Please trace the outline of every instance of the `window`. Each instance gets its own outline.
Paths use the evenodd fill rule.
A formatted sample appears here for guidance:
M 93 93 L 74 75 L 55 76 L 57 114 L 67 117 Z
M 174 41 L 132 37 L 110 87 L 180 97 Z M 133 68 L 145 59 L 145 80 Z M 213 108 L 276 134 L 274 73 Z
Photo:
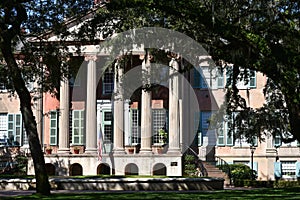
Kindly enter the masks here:
M 227 145 L 228 146 L 232 146 L 233 144 L 233 133 L 228 131 L 228 122 L 223 122 L 220 128 L 218 128 L 217 132 L 218 136 L 217 143 L 218 146 L 223 146 Z
M 283 178 L 295 178 L 296 176 L 296 161 L 283 161 L 281 162 L 282 164 L 282 174 Z
M 8 117 L 8 127 L 7 132 L 8 136 L 7 141 L 8 145 L 20 146 L 21 144 L 22 134 L 23 130 L 22 123 L 22 119 L 21 114 L 8 114 L 7 119 Z
M 194 118 L 195 126 L 195 133 L 198 138 L 198 146 L 202 146 L 203 136 L 207 136 L 207 131 L 208 133 L 210 123 L 209 121 L 212 114 L 212 112 L 210 111 L 203 111 L 205 112 L 195 113 L 195 120 Z
M 22 141 L 22 145 L 28 145 L 29 144 L 28 141 L 28 137 L 24 126 L 23 125 L 23 130 Z
M 131 121 L 130 120 L 131 134 L 131 143 L 134 144 L 139 144 L 140 142 L 140 138 L 139 121 L 139 111 L 136 109 L 131 109 L 130 112 L 130 117 L 131 115 L 130 119 Z
M 50 114 L 50 145 L 57 145 L 57 141 L 58 129 L 58 118 L 57 120 L 58 115 L 57 111 L 51 111 Z
M 280 144 L 282 144 L 280 135 L 277 134 L 274 138 L 273 136 L 273 143 L 274 147 L 278 147 L 282 145 Z
M 77 77 L 72 76 L 69 80 L 69 86 L 72 87 L 79 87 L 81 84 L 81 80 L 80 76 L 75 76 Z
M 6 92 L 7 91 L 6 87 L 4 83 L 0 83 L 0 91 Z
M 244 73 L 248 75 L 246 75 L 246 80 L 241 80 L 237 82 L 237 86 L 239 89 L 256 88 L 256 72 L 253 70 L 245 69 L 247 71 Z M 227 87 L 231 85 L 232 83 L 232 81 L 229 82 L 230 79 L 231 81 L 232 75 L 232 66 L 230 66 L 226 68 L 226 85 Z M 242 71 L 239 73 L 243 73 L 243 69 L 239 69 Z M 239 74 L 239 78 L 241 77 Z
M 113 93 L 114 85 L 114 73 L 108 69 L 109 70 L 106 70 L 103 76 L 103 89 L 102 87 L 103 94 L 109 94 Z
M 193 87 L 196 88 L 208 88 L 205 78 L 203 74 L 203 70 L 200 67 L 196 68 L 198 69 L 194 68 L 194 78 Z
M 82 110 L 73 110 L 73 114 L 72 129 L 72 143 L 74 144 L 81 145 L 85 144 L 84 125 L 84 111 Z
M 210 123 L 209 121 L 212 114 L 212 112 L 208 111 L 204 111 L 206 112 L 201 112 L 201 124 L 200 124 L 202 136 L 206 136 L 209 129 L 209 125 Z
M 113 121 L 112 116 L 112 111 L 110 110 L 105 110 L 101 113 L 103 114 L 103 118 L 101 119 L 103 119 L 102 123 L 103 127 L 104 139 L 104 143 L 112 143 L 113 141 L 113 132 L 112 119 Z
M 7 145 L 7 124 L 8 126 L 7 119 L 7 114 L 5 113 L 0 113 L 0 145 Z
M 167 125 L 166 110 L 164 109 L 152 109 L 152 116 L 153 128 L 152 126 L 153 134 L 153 143 L 160 143 L 159 130 L 163 128 L 165 129 Z
M 224 88 L 224 76 L 223 71 L 219 68 L 218 67 L 217 74 L 217 88 Z

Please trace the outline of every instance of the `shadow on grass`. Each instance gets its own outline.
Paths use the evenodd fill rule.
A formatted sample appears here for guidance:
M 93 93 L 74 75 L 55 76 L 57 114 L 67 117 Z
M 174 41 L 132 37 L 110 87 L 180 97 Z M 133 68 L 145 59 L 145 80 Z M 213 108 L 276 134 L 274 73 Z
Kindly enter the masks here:
M 78 193 L 74 192 L 57 193 L 53 194 L 49 197 L 45 197 L 36 195 L 23 196 L 4 198 L 1 199 L 50 199 L 48 200 L 59 199 L 63 200 L 66 199 L 74 199 L 72 200 L 81 199 L 104 199 L 108 200 L 115 199 L 175 199 L 253 199 L 257 200 L 262 199 L 300 199 L 300 187 L 297 188 L 273 189 L 264 189 L 232 190 L 210 191 L 181 191 L 173 192 L 175 191 L 165 192 L 167 191 L 161 192 L 126 192 L 122 191 L 114 192 L 111 191 L 107 192 L 100 191 L 90 192 L 92 191 Z

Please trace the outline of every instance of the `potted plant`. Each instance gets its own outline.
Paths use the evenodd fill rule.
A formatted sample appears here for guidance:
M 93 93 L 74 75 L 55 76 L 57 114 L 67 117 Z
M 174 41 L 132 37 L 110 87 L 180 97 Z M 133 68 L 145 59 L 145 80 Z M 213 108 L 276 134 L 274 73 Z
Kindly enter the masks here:
M 164 144 L 167 142 L 167 133 L 162 127 L 161 130 L 160 128 L 158 132 L 159 138 L 159 143 Z
M 52 153 L 52 148 L 50 147 L 48 147 L 45 149 L 46 153 L 47 155 L 48 153 L 48 155 Z
M 80 148 L 79 147 L 75 147 L 73 148 L 74 154 L 79 154 L 80 150 Z
M 135 153 L 134 152 L 134 147 L 129 147 L 128 149 L 128 153 L 131 154 Z

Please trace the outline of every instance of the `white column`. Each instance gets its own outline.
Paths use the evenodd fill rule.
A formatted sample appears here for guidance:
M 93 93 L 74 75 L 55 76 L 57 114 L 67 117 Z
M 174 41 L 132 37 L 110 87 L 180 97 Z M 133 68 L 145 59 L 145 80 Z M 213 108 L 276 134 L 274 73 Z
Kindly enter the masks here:
M 151 71 L 150 66 L 151 68 L 150 59 L 150 55 L 146 54 L 145 58 L 142 65 L 143 80 L 144 88 L 142 91 L 141 102 L 141 145 L 140 154 L 152 154 L 152 146 L 151 148 L 152 143 L 151 138 L 152 140 L 152 112 L 151 108 L 152 94 L 151 90 L 147 89 L 146 85 L 150 86 L 150 75 Z
M 38 100 L 34 101 L 34 114 L 36 119 L 38 135 L 42 149 L 44 145 L 43 136 L 43 101 L 43 92 L 41 87 L 43 87 L 38 84 L 38 81 L 35 81 L 34 84 L 34 88 L 37 88 L 37 92 L 35 98 Z M 39 77 L 35 78 L 38 79 L 39 79 Z
M 180 138 L 179 133 L 180 135 L 179 120 L 179 86 L 178 75 L 179 65 L 177 61 L 173 58 L 172 59 L 169 64 L 170 68 L 169 75 L 169 146 L 167 154 L 168 153 L 176 153 L 176 154 L 180 153 Z
M 113 124 L 114 140 L 114 144 L 113 153 L 116 154 L 123 154 L 125 153 L 124 146 L 124 107 L 122 82 L 123 74 L 123 67 L 121 67 L 117 62 L 115 65 L 114 91 L 113 113 Z
M 86 148 L 85 153 L 96 154 L 97 152 L 97 137 L 96 110 L 96 90 L 97 86 L 96 79 L 96 64 L 97 56 L 95 55 L 85 56 L 85 60 L 88 61 L 87 70 L 87 89 L 86 110 Z
M 132 144 L 131 143 L 129 140 L 130 136 L 130 117 L 129 104 L 130 100 L 126 99 L 124 102 L 124 142 L 125 146 L 128 145 Z
M 59 144 L 58 153 L 69 153 L 69 102 L 70 104 L 69 97 L 69 82 L 68 78 L 64 77 L 63 78 L 60 83 L 60 98 L 59 117 L 59 136 L 58 141 L 59 139 Z

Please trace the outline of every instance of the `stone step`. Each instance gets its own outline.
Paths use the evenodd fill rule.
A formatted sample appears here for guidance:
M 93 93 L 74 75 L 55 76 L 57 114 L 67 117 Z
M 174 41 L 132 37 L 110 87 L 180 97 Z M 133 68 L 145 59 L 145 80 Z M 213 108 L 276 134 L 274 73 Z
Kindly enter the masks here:
M 209 177 L 224 178 L 225 180 L 224 184 L 227 185 L 231 184 L 230 183 L 230 180 L 227 174 L 214 165 L 208 162 L 203 162 L 203 165 L 207 172 Z

